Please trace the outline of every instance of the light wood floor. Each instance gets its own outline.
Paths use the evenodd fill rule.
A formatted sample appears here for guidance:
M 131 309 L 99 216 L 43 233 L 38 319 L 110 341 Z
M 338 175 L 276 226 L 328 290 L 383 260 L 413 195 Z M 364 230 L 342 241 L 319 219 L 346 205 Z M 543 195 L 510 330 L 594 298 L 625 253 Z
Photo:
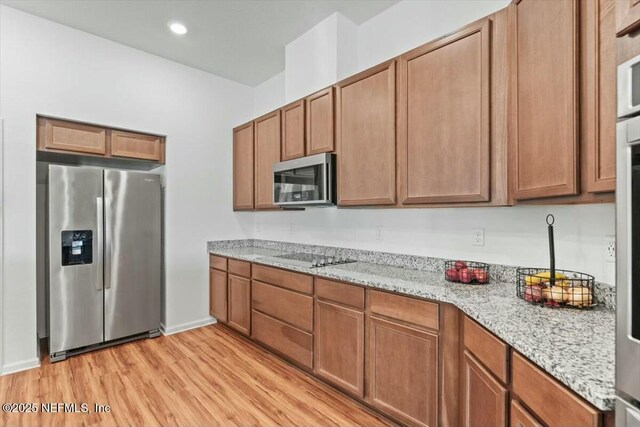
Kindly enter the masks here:
M 339 426 L 381 426 L 389 423 L 343 395 L 220 326 L 214 325 L 173 335 L 134 342 L 78 356 L 53 364 L 46 362 L 40 368 L 0 377 L 0 403 L 48 403 L 53 402 L 70 403 L 105 404 L 111 405 L 111 413 L 44 413 L 30 414 L 1 413 L 0 424 L 4 426 L 25 425 L 119 425 L 230 426 L 234 425 Z

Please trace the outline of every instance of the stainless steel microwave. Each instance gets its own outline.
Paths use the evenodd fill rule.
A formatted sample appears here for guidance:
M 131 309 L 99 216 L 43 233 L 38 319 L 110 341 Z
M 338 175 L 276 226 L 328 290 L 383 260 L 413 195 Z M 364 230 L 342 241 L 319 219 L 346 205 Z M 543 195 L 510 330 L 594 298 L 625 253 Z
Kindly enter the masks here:
M 286 207 L 325 206 L 335 205 L 335 154 L 323 153 L 273 164 L 273 200 L 275 205 Z

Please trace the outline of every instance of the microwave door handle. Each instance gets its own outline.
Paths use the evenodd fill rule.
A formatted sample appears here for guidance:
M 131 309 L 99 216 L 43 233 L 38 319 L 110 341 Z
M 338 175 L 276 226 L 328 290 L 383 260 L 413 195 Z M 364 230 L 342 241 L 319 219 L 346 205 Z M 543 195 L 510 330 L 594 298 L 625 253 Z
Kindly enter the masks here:
M 329 180 L 331 179 L 329 168 L 330 167 L 328 162 L 324 162 L 324 176 L 322 177 L 323 185 L 323 190 L 324 200 L 325 202 L 331 200 L 329 192 L 331 187 L 330 184 Z

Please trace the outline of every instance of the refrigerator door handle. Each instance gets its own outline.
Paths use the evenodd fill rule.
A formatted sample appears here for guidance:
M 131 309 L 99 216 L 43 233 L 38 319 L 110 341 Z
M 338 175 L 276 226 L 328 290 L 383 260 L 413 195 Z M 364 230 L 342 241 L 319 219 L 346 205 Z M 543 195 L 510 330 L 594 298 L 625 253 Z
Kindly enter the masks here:
M 102 290 L 103 282 L 103 197 L 96 197 L 96 215 L 97 219 L 96 230 L 96 237 L 97 255 L 96 282 L 96 290 Z
M 106 219 L 104 223 L 105 233 L 104 268 L 104 283 L 105 289 L 111 289 L 111 268 L 112 236 L 113 232 L 111 228 L 111 224 L 109 224 L 109 220 L 112 218 L 109 211 L 110 207 L 110 199 L 105 197 L 104 200 L 105 217 Z

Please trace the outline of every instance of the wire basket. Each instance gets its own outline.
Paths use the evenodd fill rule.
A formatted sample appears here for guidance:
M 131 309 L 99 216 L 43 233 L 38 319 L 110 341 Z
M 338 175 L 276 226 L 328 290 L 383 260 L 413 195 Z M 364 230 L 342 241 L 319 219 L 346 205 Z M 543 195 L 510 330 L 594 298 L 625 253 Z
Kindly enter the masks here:
M 479 284 L 481 285 L 489 283 L 490 278 L 489 273 L 489 265 L 485 263 L 471 261 L 453 260 L 445 261 L 445 277 L 446 281 L 469 284 Z
M 549 269 L 537 268 L 518 268 L 516 272 L 517 276 L 517 296 L 530 303 L 548 307 L 564 307 L 580 309 L 587 309 L 596 306 L 594 293 L 595 277 L 584 273 L 565 270 L 555 270 L 555 279 L 551 280 L 551 273 Z

